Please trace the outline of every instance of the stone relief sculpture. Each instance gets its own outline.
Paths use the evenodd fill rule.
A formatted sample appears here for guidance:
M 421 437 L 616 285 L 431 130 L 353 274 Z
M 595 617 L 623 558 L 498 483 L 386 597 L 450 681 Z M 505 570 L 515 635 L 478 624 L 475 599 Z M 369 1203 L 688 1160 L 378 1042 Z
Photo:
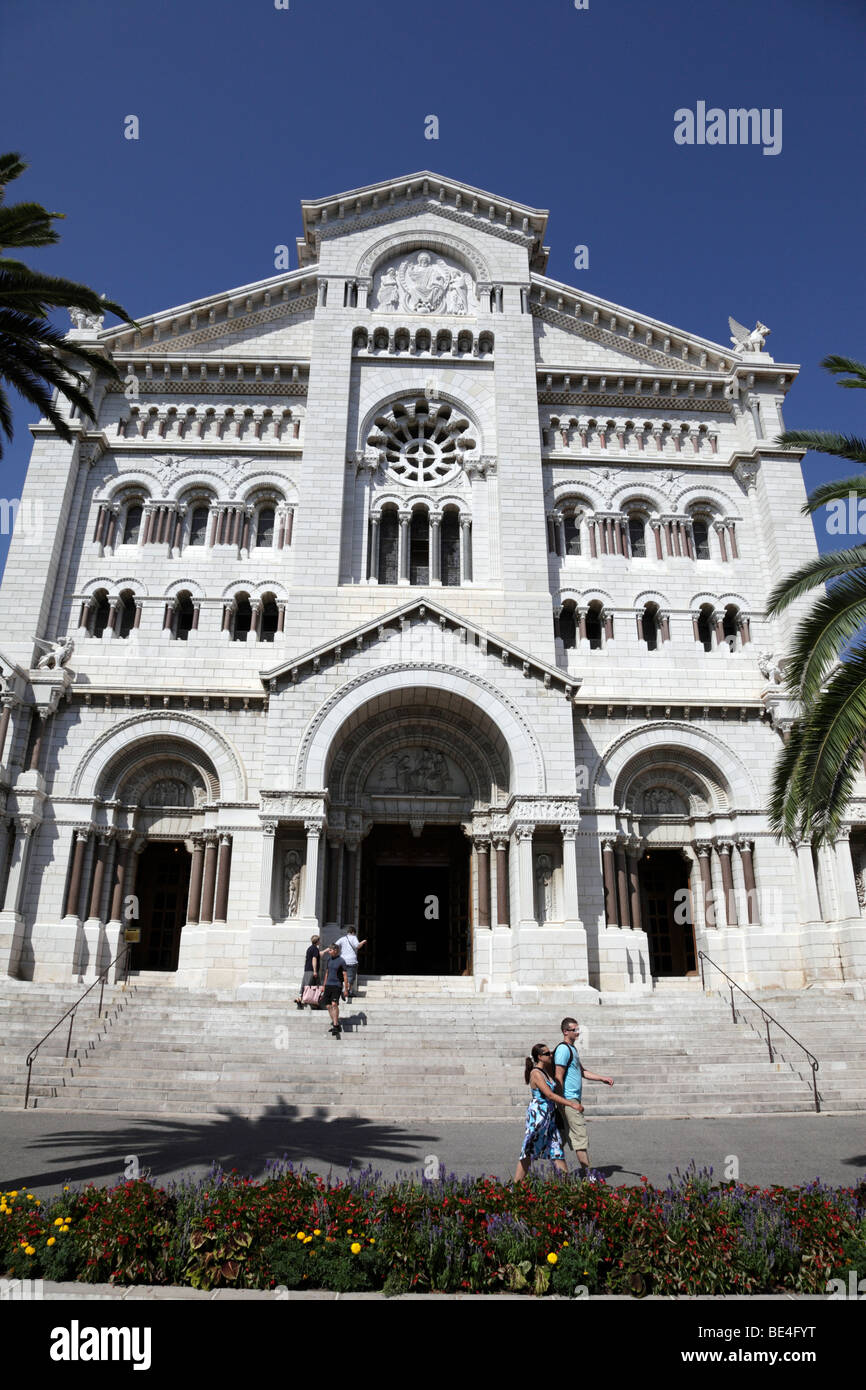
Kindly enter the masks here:
M 452 793 L 453 779 L 446 757 L 438 750 L 425 747 L 415 750 L 405 750 L 389 754 L 379 765 L 368 781 L 368 790 L 383 792 L 412 793 L 426 795 L 440 795 Z
M 643 802 L 643 811 L 649 814 L 668 815 L 678 815 L 687 814 L 687 810 L 679 797 L 669 789 L 665 787 L 650 788 L 644 795 Z
M 552 916 L 552 885 L 553 871 L 551 857 L 546 854 L 536 855 L 535 864 L 536 920 L 540 923 L 550 920 Z
M 421 251 L 414 260 L 405 259 L 396 267 L 389 267 L 382 274 L 377 288 L 375 308 L 380 311 L 463 316 L 469 312 L 470 296 L 473 285 L 471 276 L 457 267 L 450 265 L 440 257 L 434 259 L 429 252 Z
M 760 651 L 758 661 L 758 667 L 761 674 L 769 681 L 774 684 L 781 684 L 783 677 L 783 671 L 781 662 L 777 660 L 772 652 L 766 651 Z
M 287 918 L 295 918 L 298 914 L 300 881 L 301 873 L 301 855 L 293 849 L 286 854 L 284 862 L 284 892 L 285 914 Z
M 143 805 L 150 807 L 191 807 L 193 799 L 189 787 L 182 781 L 175 779 L 163 779 L 153 783 L 147 790 L 143 799 Z
M 69 307 L 68 312 L 74 328 L 91 330 L 103 328 L 104 314 L 92 314 L 78 307 Z

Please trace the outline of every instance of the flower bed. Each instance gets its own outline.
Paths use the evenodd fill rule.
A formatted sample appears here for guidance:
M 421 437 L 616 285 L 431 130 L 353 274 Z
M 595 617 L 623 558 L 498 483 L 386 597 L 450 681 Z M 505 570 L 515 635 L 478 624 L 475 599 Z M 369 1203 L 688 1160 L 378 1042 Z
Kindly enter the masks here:
M 25 1189 L 0 1196 L 0 1269 L 18 1278 L 213 1287 L 458 1292 L 594 1293 L 727 1294 L 789 1291 L 824 1293 L 831 1277 L 866 1276 L 866 1186 L 837 1190 L 815 1183 L 796 1189 L 714 1185 L 710 1172 L 678 1171 L 666 1187 L 612 1187 L 571 1177 L 533 1175 L 520 1185 L 487 1178 L 382 1181 L 369 1171 L 335 1185 L 283 1162 L 260 1183 L 216 1170 L 207 1180 L 159 1188 L 142 1179 L 106 1188 L 66 1189 L 46 1205 Z

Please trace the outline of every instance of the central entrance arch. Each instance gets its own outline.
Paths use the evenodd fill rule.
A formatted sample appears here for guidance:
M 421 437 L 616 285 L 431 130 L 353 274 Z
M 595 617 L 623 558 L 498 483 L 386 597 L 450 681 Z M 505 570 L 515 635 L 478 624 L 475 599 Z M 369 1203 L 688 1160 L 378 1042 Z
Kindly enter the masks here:
M 408 825 L 376 825 L 362 846 L 359 935 L 366 940 L 366 968 L 372 974 L 457 975 L 471 973 L 470 892 L 470 843 L 459 826 L 429 826 L 416 836 Z

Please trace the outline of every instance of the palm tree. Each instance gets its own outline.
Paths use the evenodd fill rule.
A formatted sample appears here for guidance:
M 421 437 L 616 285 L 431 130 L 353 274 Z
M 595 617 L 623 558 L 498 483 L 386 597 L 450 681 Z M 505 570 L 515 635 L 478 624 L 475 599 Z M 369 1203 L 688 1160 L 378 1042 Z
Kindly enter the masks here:
M 798 624 L 784 670 L 787 691 L 799 712 L 774 770 L 770 812 L 771 827 L 780 838 L 809 839 L 816 845 L 835 837 L 861 764 L 866 736 L 866 544 L 817 556 L 776 586 L 767 603 L 767 616 L 777 616 L 812 589 L 827 584 L 827 590 Z M 845 458 L 856 465 L 866 466 L 866 440 L 822 431 L 785 431 L 776 442 Z M 866 500 L 866 475 L 856 474 L 816 488 L 803 506 L 803 513 L 812 514 L 830 503 L 844 509 L 851 495 Z M 866 364 L 840 356 L 828 356 L 821 365 L 836 376 L 846 376 L 838 384 L 846 388 L 866 389 Z
M 86 394 L 89 368 L 96 368 L 117 381 L 121 376 L 113 362 L 96 350 L 69 342 L 48 323 L 47 314 L 56 308 L 77 308 L 98 316 L 109 310 L 127 323 L 133 322 L 121 306 L 101 298 L 85 285 L 35 272 L 19 261 L 0 255 L 0 380 L 10 384 L 51 422 L 60 437 L 69 443 L 74 436 L 53 401 L 53 387 L 90 419 L 95 420 L 94 410 Z M 6 187 L 28 167 L 17 153 L 0 154 L 0 253 L 7 248 L 42 247 L 57 243 L 60 237 L 50 224 L 64 214 L 50 213 L 37 203 L 20 203 L 3 207 Z M 4 433 L 10 440 L 13 434 L 12 413 L 8 397 L 0 384 L 0 458 Z

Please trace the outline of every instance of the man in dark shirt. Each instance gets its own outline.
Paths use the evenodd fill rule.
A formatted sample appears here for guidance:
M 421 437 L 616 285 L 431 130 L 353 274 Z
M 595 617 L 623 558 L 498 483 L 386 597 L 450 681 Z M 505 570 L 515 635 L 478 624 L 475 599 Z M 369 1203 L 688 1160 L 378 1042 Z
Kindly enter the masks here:
M 348 995 L 348 979 L 345 963 L 336 945 L 330 945 L 324 958 L 325 974 L 324 1001 L 332 1021 L 330 1031 L 335 1037 L 339 1037 L 342 1031 L 339 1019 L 339 1000 L 341 995 L 345 1001 Z

